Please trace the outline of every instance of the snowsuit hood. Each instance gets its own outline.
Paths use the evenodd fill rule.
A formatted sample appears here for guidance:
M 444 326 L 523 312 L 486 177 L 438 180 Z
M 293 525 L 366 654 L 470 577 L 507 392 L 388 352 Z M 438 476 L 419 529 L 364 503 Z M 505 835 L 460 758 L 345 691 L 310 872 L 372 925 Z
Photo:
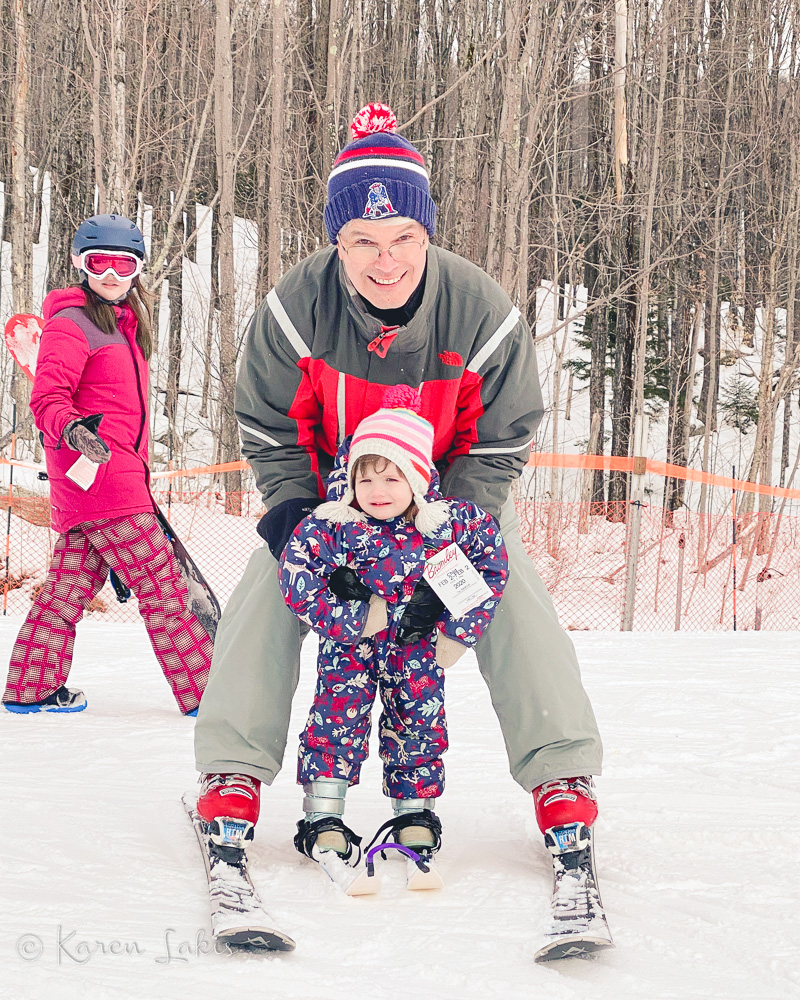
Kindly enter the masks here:
M 342 502 L 349 492 L 348 476 L 350 449 L 353 435 L 346 437 L 339 447 L 326 486 L 326 501 L 316 509 L 316 515 L 332 524 L 353 521 L 363 522 L 367 518 L 362 512 L 354 507 L 346 507 L 347 514 L 342 517 Z M 449 517 L 449 509 L 440 492 L 440 478 L 435 466 L 431 464 L 430 471 L 431 478 L 424 499 L 429 508 L 434 514 L 433 519 L 423 518 L 421 511 L 415 518 L 416 527 L 426 536 L 433 536 Z
M 368 602 L 350 602 L 337 597 L 327 585 L 331 573 L 340 566 L 351 566 L 374 595 L 388 603 L 388 621 L 385 641 L 393 642 L 403 614 L 417 584 L 422 579 L 427 558 L 454 542 L 459 545 L 490 587 L 493 597 L 458 619 L 445 612 L 437 629 L 463 646 L 474 646 L 489 624 L 503 592 L 508 574 L 507 552 L 497 523 L 492 516 L 468 500 L 441 499 L 438 476 L 434 470 L 426 499 L 443 503 L 449 510 L 448 521 L 426 536 L 402 516 L 381 521 L 362 515 L 364 519 L 332 524 L 320 514 L 320 506 L 297 526 L 282 555 L 279 568 L 279 579 L 285 602 L 299 618 L 325 638 L 348 646 L 361 640 L 367 623 Z M 329 500 L 337 500 L 347 485 L 347 462 L 350 439 L 343 440 L 326 486 Z

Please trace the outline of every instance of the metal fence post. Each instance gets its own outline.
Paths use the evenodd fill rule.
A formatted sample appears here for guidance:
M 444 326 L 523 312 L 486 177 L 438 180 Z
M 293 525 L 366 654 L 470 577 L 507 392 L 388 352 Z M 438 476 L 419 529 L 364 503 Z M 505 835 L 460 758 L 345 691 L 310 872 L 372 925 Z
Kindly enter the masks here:
M 633 627 L 636 585 L 636 576 L 641 526 L 641 510 L 644 497 L 644 477 L 646 464 L 648 429 L 649 419 L 646 414 L 637 414 L 634 429 L 634 444 L 633 473 L 631 477 L 630 500 L 629 536 L 627 557 L 625 597 L 621 631 L 631 631 Z
M 682 611 L 683 583 L 683 579 L 686 541 L 683 531 L 679 537 L 678 546 L 679 550 L 678 563 L 678 572 L 676 602 L 675 625 L 675 631 L 680 631 Z

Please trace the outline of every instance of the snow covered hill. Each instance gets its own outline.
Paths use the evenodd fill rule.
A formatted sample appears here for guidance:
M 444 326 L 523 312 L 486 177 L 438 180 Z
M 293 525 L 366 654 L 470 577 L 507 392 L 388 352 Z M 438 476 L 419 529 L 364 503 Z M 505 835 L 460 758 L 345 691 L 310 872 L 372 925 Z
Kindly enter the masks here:
M 594 958 L 534 966 L 533 957 L 549 891 L 549 864 L 534 819 L 532 801 L 512 782 L 490 701 L 471 654 L 447 674 L 447 698 L 452 747 L 447 756 L 448 789 L 440 804 L 445 839 L 439 862 L 447 888 L 427 895 L 405 892 L 402 863 L 384 862 L 384 890 L 378 898 L 345 898 L 293 849 L 291 840 L 303 797 L 294 782 L 293 748 L 312 696 L 315 646 L 306 644 L 285 769 L 264 797 L 263 816 L 251 855 L 254 878 L 275 920 L 299 942 L 295 954 L 269 956 L 207 954 L 209 922 L 201 858 L 179 797 L 194 785 L 191 721 L 178 715 L 140 625 L 87 622 L 80 627 L 72 683 L 87 690 L 89 709 L 73 716 L 16 716 L 0 711 L 0 788 L 4 833 L 0 847 L 0 998 L 11 1000 L 173 1000 L 177 997 L 263 997 L 272 1000 L 479 1000 L 540 997 L 555 1000 L 787 1000 L 800 992 L 800 944 L 797 828 L 800 823 L 798 633 L 659 634 L 577 633 L 573 636 L 607 746 L 597 838 L 600 885 L 618 948 Z M 348 798 L 347 823 L 369 836 L 388 815 L 379 788 L 379 763 L 374 757 Z M 6 664 L 19 618 L 0 622 L 0 661 Z

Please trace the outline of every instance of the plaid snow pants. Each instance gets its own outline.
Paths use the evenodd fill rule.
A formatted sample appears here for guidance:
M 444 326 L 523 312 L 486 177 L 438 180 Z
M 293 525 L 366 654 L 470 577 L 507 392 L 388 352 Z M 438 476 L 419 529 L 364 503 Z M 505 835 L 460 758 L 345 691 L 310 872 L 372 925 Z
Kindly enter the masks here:
M 208 678 L 214 644 L 189 607 L 187 588 L 172 549 L 154 514 L 140 513 L 116 518 L 85 522 L 58 537 L 48 575 L 21 629 L 14 645 L 3 700 L 29 703 L 43 699 L 66 683 L 71 666 L 76 625 L 104 584 L 111 568 L 136 596 L 153 649 L 182 713 L 197 707 Z
M 399 799 L 439 797 L 444 789 L 444 768 L 441 756 L 448 746 L 444 701 L 444 673 L 435 660 L 435 646 L 426 638 L 400 649 L 385 642 L 386 631 L 350 647 L 321 638 L 318 657 L 318 678 L 313 706 L 300 740 L 297 781 L 301 784 L 322 777 L 345 778 L 352 785 L 358 783 L 361 766 L 367 756 L 372 706 L 378 690 L 384 706 L 379 725 L 379 751 L 383 766 L 383 794 Z

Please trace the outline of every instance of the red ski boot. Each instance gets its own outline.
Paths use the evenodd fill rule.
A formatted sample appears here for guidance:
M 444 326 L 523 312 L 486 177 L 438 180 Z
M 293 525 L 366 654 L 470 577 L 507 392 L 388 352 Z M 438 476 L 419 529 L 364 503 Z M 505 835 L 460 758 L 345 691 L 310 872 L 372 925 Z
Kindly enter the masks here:
M 590 828 L 598 816 L 598 808 L 592 778 L 588 776 L 580 776 L 549 781 L 535 788 L 533 792 L 537 822 L 543 834 L 553 827 L 580 823 Z
M 228 774 L 208 773 L 201 777 L 201 787 L 197 803 L 197 812 L 206 824 L 210 838 L 216 844 L 225 847 L 243 848 L 245 840 L 253 840 L 255 824 L 258 818 L 260 805 L 260 781 L 244 774 Z

